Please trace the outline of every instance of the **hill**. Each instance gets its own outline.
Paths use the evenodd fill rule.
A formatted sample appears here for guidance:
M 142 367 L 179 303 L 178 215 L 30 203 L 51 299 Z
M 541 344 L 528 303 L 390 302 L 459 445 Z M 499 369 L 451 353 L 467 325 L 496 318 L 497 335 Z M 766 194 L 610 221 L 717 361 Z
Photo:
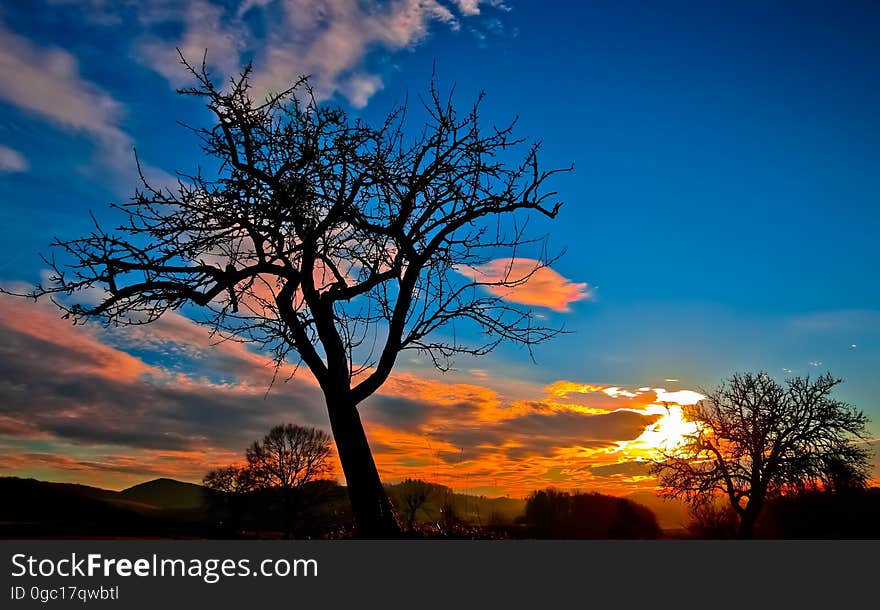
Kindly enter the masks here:
M 118 497 L 118 492 L 88 486 L 49 482 L 11 477 L 0 478 L 0 495 L 4 500 L 0 505 L 0 538 L 129 537 L 181 536 L 183 530 L 173 521 L 165 518 L 154 510 L 150 513 L 135 509 L 136 505 Z
M 182 482 L 168 478 L 159 478 L 124 489 L 116 495 L 118 499 L 164 510 L 197 510 L 203 508 L 206 504 L 205 488 L 199 485 Z
M 113 491 L 85 485 L 48 482 L 10 477 L 0 479 L 0 537 L 188 537 L 230 538 L 243 537 L 271 538 L 281 536 L 284 503 L 272 492 L 257 492 L 238 498 L 209 493 L 204 487 L 167 478 L 151 480 L 120 491 Z M 486 535 L 506 537 L 522 535 L 526 501 L 518 498 L 474 496 L 456 493 L 448 487 L 425 483 L 431 490 L 415 516 L 416 529 L 427 534 L 439 532 L 464 532 L 469 536 L 480 530 Z M 344 488 L 332 481 L 317 481 L 307 490 L 294 532 L 297 537 L 347 537 L 351 531 L 351 514 Z M 640 493 L 628 498 L 653 510 L 661 527 L 665 529 L 679 529 L 687 516 L 680 504 L 666 502 L 649 493 Z M 407 519 L 406 504 L 407 486 L 406 482 L 386 486 L 387 490 L 402 519 Z

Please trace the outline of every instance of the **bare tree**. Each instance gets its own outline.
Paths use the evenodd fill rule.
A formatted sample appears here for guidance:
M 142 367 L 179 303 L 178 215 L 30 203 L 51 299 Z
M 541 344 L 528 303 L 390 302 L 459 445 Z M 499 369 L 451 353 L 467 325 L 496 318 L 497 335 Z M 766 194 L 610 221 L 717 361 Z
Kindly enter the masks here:
M 297 490 L 309 482 L 327 475 L 332 469 L 329 459 L 332 455 L 331 438 L 328 434 L 316 428 L 306 427 L 293 424 L 275 426 L 261 441 L 255 441 L 245 452 L 251 479 L 261 488 L 277 488 L 283 490 Z
M 246 466 L 231 465 L 210 471 L 203 479 L 203 485 L 211 492 L 209 498 L 223 507 L 228 511 L 230 523 L 226 524 L 234 535 L 238 536 L 241 521 L 248 495 L 256 489 L 256 482 L 251 469 Z
M 808 377 L 794 377 L 781 385 L 764 372 L 736 374 L 695 405 L 685 409 L 685 417 L 696 423 L 696 432 L 686 437 L 681 445 L 664 451 L 664 456 L 653 465 L 652 470 L 658 477 L 664 496 L 683 498 L 695 506 L 711 506 L 719 493 L 724 495 L 739 519 L 738 536 L 752 538 L 757 520 L 767 500 L 777 495 L 813 486 L 832 488 L 844 480 L 849 487 L 865 485 L 869 472 L 869 452 L 858 440 L 867 438 L 867 418 L 862 412 L 831 397 L 831 391 L 842 381 L 827 374 L 812 380 Z
M 729 539 L 737 537 L 738 526 L 740 520 L 738 515 L 725 498 L 714 497 L 701 501 L 690 502 L 688 513 L 690 518 L 686 528 L 692 537 L 704 539 Z
M 256 487 L 252 471 L 246 467 L 230 465 L 210 471 L 203 479 L 203 485 L 210 490 L 231 495 L 238 495 L 251 491 Z
M 319 429 L 291 424 L 275 426 L 261 441 L 255 441 L 246 451 L 246 457 L 251 478 L 258 489 L 276 489 L 281 497 L 284 522 L 284 537 L 289 537 L 292 532 L 292 525 L 297 515 L 299 507 L 299 499 L 298 494 L 306 484 L 328 474 L 331 470 L 330 458 L 332 454 L 331 437 Z
M 216 161 L 216 176 L 180 174 L 175 189 L 154 188 L 145 179 L 130 202 L 114 206 L 125 218 L 114 232 L 99 226 L 83 238 L 53 242 L 64 260 L 47 259 L 55 274 L 27 296 L 50 296 L 73 320 L 98 319 L 110 325 L 151 323 L 168 311 L 194 305 L 204 308 L 204 321 L 217 333 L 270 350 L 278 364 L 290 359 L 307 366 L 322 389 L 358 528 L 364 536 L 393 535 L 398 529 L 371 453 L 357 407 L 384 384 L 403 350 L 418 350 L 443 370 L 457 354 L 485 355 L 505 339 L 529 347 L 555 335 L 559 330 L 536 323 L 531 311 L 501 298 L 503 289 L 521 285 L 549 261 L 542 239 L 528 239 L 523 231 L 532 213 L 555 219 L 561 204 L 543 186 L 558 170 L 542 170 L 538 160 L 538 146 L 513 135 L 513 125 L 484 127 L 479 119 L 480 99 L 462 114 L 432 86 L 422 105 L 427 119 L 415 139 L 405 138 L 406 106 L 396 108 L 377 127 L 349 118 L 342 109 L 316 103 L 306 79 L 261 101 L 252 98 L 249 67 L 223 87 L 213 82 L 205 67 L 192 66 L 182 59 L 197 84 L 178 92 L 202 99 L 214 117 L 210 128 L 192 128 L 208 157 Z M 506 255 L 512 261 L 502 278 L 480 274 L 480 265 Z M 528 244 L 537 263 L 524 273 L 512 262 Z M 520 161 L 510 161 L 522 145 L 525 149 Z M 87 291 L 87 298 L 70 298 Z
M 413 530 L 418 512 L 427 502 L 431 495 L 433 488 L 431 484 L 421 480 L 415 479 L 407 479 L 400 484 L 400 492 L 406 513 L 406 526 L 407 530 Z

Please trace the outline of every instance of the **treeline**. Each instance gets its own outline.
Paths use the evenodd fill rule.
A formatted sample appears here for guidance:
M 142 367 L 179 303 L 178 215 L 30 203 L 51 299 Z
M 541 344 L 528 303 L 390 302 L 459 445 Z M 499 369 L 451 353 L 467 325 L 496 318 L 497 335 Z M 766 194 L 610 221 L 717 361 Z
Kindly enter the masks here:
M 624 498 L 595 493 L 570 493 L 549 488 L 533 493 L 528 499 L 523 520 L 529 537 L 544 539 L 654 539 L 660 537 L 661 531 L 654 513 L 646 507 Z
M 766 539 L 880 539 L 880 488 L 870 487 L 862 489 L 833 490 L 807 489 L 781 496 L 770 500 L 756 526 L 755 537 Z M 695 506 L 691 510 L 687 535 L 692 538 L 711 539 L 731 539 L 739 536 L 739 519 L 729 505 L 720 500 L 712 504 Z
M 684 530 L 662 530 L 652 509 L 629 499 L 596 493 L 568 492 L 550 488 L 533 492 L 527 499 L 489 498 L 454 493 L 450 488 L 418 480 L 408 480 L 385 487 L 405 537 L 427 539 L 460 538 L 495 539 L 646 539 L 669 538 L 727 539 L 738 537 L 738 518 L 723 502 L 691 510 L 689 523 Z M 278 538 L 288 534 L 298 538 L 348 538 L 354 534 L 353 519 L 345 488 L 333 481 L 319 479 L 301 487 L 297 493 L 295 519 L 291 517 L 278 490 L 266 489 L 233 495 L 215 491 L 207 496 L 211 504 L 205 512 L 221 537 Z M 755 538 L 798 539 L 880 539 L 880 487 L 846 492 L 807 490 L 777 498 L 769 502 L 755 532 Z
M 83 486 L 13 478 L 0 478 L 0 537 L 13 538 L 91 537 L 244 538 L 281 538 L 290 525 L 292 538 L 349 538 L 354 535 L 353 518 L 345 488 L 330 480 L 315 480 L 296 491 L 296 518 L 291 520 L 278 489 L 258 489 L 236 495 L 168 479 L 150 481 L 119 492 Z M 385 486 L 405 537 L 425 539 L 499 538 L 540 539 L 689 537 L 708 539 L 731 538 L 738 535 L 738 517 L 721 501 L 693 513 L 689 528 L 659 531 L 650 509 L 631 500 L 598 494 L 570 492 L 549 489 L 533 492 L 528 499 L 479 497 L 455 493 L 450 488 L 416 480 Z M 756 537 L 790 539 L 880 539 L 880 488 L 860 490 L 804 490 L 771 500 L 757 526 Z

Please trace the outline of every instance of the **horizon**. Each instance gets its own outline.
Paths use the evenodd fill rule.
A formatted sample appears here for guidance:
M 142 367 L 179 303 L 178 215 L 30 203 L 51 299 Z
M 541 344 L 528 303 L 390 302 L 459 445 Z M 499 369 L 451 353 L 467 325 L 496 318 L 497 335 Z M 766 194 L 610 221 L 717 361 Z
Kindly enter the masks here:
M 182 480 L 169 477 L 157 477 L 120 488 L 108 488 L 75 481 L 64 481 L 46 480 L 28 477 L 0 475 L 0 478 L 8 478 L 24 480 L 31 480 L 52 485 L 70 485 L 81 486 L 118 493 L 153 483 L 164 481 L 196 486 L 206 490 L 211 488 L 205 486 L 203 482 Z M 565 493 L 580 494 L 601 494 L 615 497 L 628 498 L 633 496 L 642 497 L 647 494 L 660 501 L 667 502 L 683 507 L 687 504 L 681 500 L 666 498 L 652 494 L 650 490 L 638 490 L 624 495 L 606 494 L 595 490 L 549 487 L 533 490 L 533 492 L 544 491 L 551 489 Z M 471 493 L 466 489 L 459 490 L 451 489 L 451 494 L 491 500 L 503 499 L 526 502 L 531 494 L 523 496 L 501 495 L 496 496 Z M 332 482 L 342 488 L 346 487 L 346 481 L 332 477 L 316 479 L 312 482 Z M 408 480 L 383 481 L 383 485 L 387 487 L 399 486 Z M 438 487 L 446 486 L 426 480 L 418 479 L 424 483 Z
M 863 1 L 836 8 L 818 3 L 743 4 L 734 9 L 681 1 L 658 7 L 602 2 L 563 11 L 530 2 L 480 0 L 304 5 L 293 2 L 197 2 L 169 4 L 39 2 L 0 9 L 0 193 L 3 233 L 0 286 L 16 291 L 46 279 L 41 258 L 53 237 L 71 238 L 90 231 L 90 210 L 110 226 L 116 218 L 106 203 L 125 201 L 137 186 L 133 147 L 150 179 L 162 183 L 205 162 L 194 137 L 176 121 L 204 126 L 209 119 L 201 103 L 174 93 L 188 82 L 173 49 L 197 58 L 206 46 L 208 67 L 226 77 L 253 59 L 255 83 L 264 92 L 312 72 L 318 99 L 372 123 L 407 98 L 416 124 L 425 117 L 416 103 L 436 71 L 438 86 L 465 109 L 484 89 L 483 122 L 502 125 L 518 115 L 517 134 L 541 141 L 547 166 L 576 168 L 552 183 L 564 204 L 557 220 L 538 219 L 532 228 L 549 234 L 550 252 L 566 254 L 521 286 L 494 292 L 508 302 L 532 308 L 537 319 L 570 331 L 528 352 L 506 344 L 483 358 L 460 357 L 450 372 L 438 373 L 427 358 L 402 356 L 389 381 L 360 408 L 383 483 L 413 478 L 488 497 L 518 496 L 548 487 L 621 495 L 656 489 L 646 467 L 657 448 L 688 433 L 680 410 L 737 371 L 767 371 L 774 379 L 826 373 L 845 379 L 833 395 L 868 414 L 874 485 L 880 480 L 880 286 L 876 281 L 880 145 L 880 82 L 876 77 L 880 5 Z M 146 326 L 116 329 L 70 324 L 53 305 L 0 295 L 0 475 L 75 483 L 120 490 L 154 477 L 196 482 L 212 468 L 242 461 L 245 448 L 282 421 L 329 429 L 326 408 L 314 377 L 287 361 L 275 375 L 269 355 L 235 342 L 214 343 L 193 308 L 181 308 Z M 502 274 L 510 253 L 479 268 L 489 278 Z M 518 252 L 513 266 L 541 257 L 538 250 Z

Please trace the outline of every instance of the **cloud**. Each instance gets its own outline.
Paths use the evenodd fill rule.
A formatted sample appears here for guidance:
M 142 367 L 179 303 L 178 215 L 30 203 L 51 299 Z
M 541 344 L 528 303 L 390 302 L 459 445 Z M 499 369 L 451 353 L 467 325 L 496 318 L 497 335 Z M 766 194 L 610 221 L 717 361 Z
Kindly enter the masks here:
M 387 3 L 328 0 L 316 3 L 311 0 L 245 1 L 233 6 L 201 0 L 182 2 L 131 3 L 90 2 L 80 8 L 95 23 L 108 26 L 125 21 L 128 27 L 135 26 L 133 54 L 177 87 L 189 80 L 178 60 L 176 46 L 192 61 L 199 61 L 207 48 L 210 66 L 225 77 L 237 73 L 248 59 L 255 59 L 254 84 L 259 92 L 286 88 L 304 74 L 313 74 L 316 95 L 323 100 L 340 93 L 357 107 L 364 106 L 383 85 L 382 76 L 366 68 L 364 60 L 372 50 L 397 51 L 415 46 L 426 37 L 432 24 L 440 23 L 457 29 L 459 19 L 472 15 L 479 2 L 464 2 L 458 15 L 448 6 L 433 0 L 394 0 Z M 0 99 L 65 130 L 81 133 L 97 142 L 102 163 L 115 170 L 133 173 L 132 138 L 122 127 L 126 109 L 116 98 L 82 76 L 75 55 L 56 46 L 41 47 L 0 23 Z M 0 148 L 0 172 L 21 171 L 22 159 Z M 160 170 L 146 168 L 159 181 L 169 180 Z M 170 37 L 158 32 L 179 31 Z
M 220 70 L 225 75 L 236 74 L 241 68 L 240 56 L 243 50 L 246 32 L 242 23 L 235 19 L 226 19 L 222 8 L 204 0 L 195 0 L 165 7 L 162 11 L 146 9 L 140 13 L 142 21 L 149 25 L 168 22 L 182 25 L 182 34 L 171 43 L 164 39 L 151 33 L 146 34 L 137 44 L 137 54 L 149 66 L 176 86 L 188 84 L 191 77 L 181 66 L 177 48 L 190 62 L 200 62 L 207 49 L 211 66 Z
M 375 49 L 394 51 L 412 47 L 426 37 L 431 23 L 438 22 L 457 28 L 457 20 L 451 11 L 440 3 L 429 0 L 394 0 L 384 5 L 352 2 L 345 0 L 328 0 L 316 3 L 306 0 L 287 0 L 283 5 L 284 19 L 270 37 L 268 50 L 258 62 L 259 69 L 253 79 L 258 91 L 277 90 L 288 85 L 304 74 L 313 75 L 315 91 L 319 99 L 329 98 L 335 93 L 342 93 L 357 107 L 365 106 L 370 97 L 384 86 L 381 77 L 364 69 L 362 62 L 368 53 Z
M 187 76 L 178 63 L 175 47 L 179 47 L 189 60 L 199 61 L 207 48 L 209 65 L 227 76 L 236 73 L 246 58 L 253 58 L 256 71 L 252 79 L 256 92 L 264 93 L 286 88 L 303 75 L 312 75 L 316 95 L 320 101 L 341 93 L 356 107 L 365 106 L 373 95 L 384 87 L 382 77 L 365 66 L 364 61 L 371 52 L 377 50 L 392 52 L 412 48 L 427 37 L 431 26 L 436 23 L 458 30 L 459 20 L 479 15 L 481 0 L 462 0 L 455 3 L 455 10 L 436 0 L 393 0 L 386 2 L 339 0 L 281 0 L 277 2 L 246 0 L 235 9 L 216 5 L 203 0 L 163 5 L 161 11 L 151 7 L 138 10 L 144 24 L 176 24 L 181 33 L 171 40 L 148 32 L 136 43 L 137 53 L 142 61 L 177 86 L 187 81 Z M 260 23 L 258 33 L 253 23 Z
M 132 143 L 131 137 L 119 127 L 123 114 L 123 106 L 108 94 L 81 76 L 76 58 L 65 50 L 55 47 L 41 48 L 10 30 L 0 21 L 0 99 L 25 111 L 65 129 L 84 133 L 98 142 L 107 161 L 118 164 L 121 158 L 130 159 Z
M 645 434 L 663 425 L 667 412 L 656 400 L 661 390 L 643 389 L 627 390 L 612 386 L 561 381 L 545 386 L 512 386 L 506 379 L 480 379 L 480 384 L 494 381 L 503 390 L 468 384 L 450 384 L 424 379 L 418 384 L 409 374 L 396 388 L 394 383 L 383 389 L 395 395 L 408 386 L 413 391 L 390 408 L 386 394 L 372 397 L 362 411 L 381 472 L 390 480 L 422 476 L 460 490 L 464 486 L 485 492 L 526 494 L 534 489 L 551 484 L 624 493 L 653 486 L 641 476 L 608 477 L 591 471 L 589 467 L 634 460 L 647 454 Z
M 231 463 L 241 458 L 235 454 L 214 453 L 209 456 L 201 452 L 164 451 L 160 450 L 130 450 L 125 453 L 114 452 L 111 447 L 89 452 L 89 457 L 78 457 L 79 448 L 73 446 L 57 445 L 52 452 L 40 451 L 29 451 L 13 444 L 5 444 L 0 441 L 0 476 L 35 476 L 39 478 L 84 481 L 106 488 L 120 489 L 150 478 L 161 477 L 172 477 L 198 481 L 220 460 Z
M 463 15 L 469 16 L 480 15 L 480 0 L 453 0 L 459 11 Z
M 640 461 L 628 461 L 613 464 L 590 466 L 589 469 L 593 475 L 601 477 L 645 477 L 649 476 L 648 470 L 650 466 L 650 462 Z
M 526 305 L 544 307 L 560 312 L 569 311 L 570 304 L 590 297 L 591 293 L 586 283 L 577 283 L 571 281 L 549 267 L 541 266 L 539 261 L 527 258 L 496 259 L 473 269 L 470 273 L 463 271 L 466 275 L 473 277 L 475 281 L 491 284 L 507 281 L 518 284 L 513 286 L 488 285 L 484 287 L 489 292 L 506 300 Z M 529 278 L 521 283 L 517 283 L 524 278 Z
M 375 75 L 361 74 L 356 74 L 343 82 L 340 88 L 344 94 L 351 102 L 356 107 L 364 107 L 375 93 L 382 89 L 383 85 L 381 78 Z
M 0 19 L 0 100 L 66 131 L 85 136 L 96 144 L 97 159 L 101 166 L 111 171 L 121 185 L 137 177 L 133 137 L 121 127 L 126 114 L 124 105 L 96 84 L 86 79 L 80 74 L 78 61 L 73 54 L 55 46 L 42 47 L 13 32 Z M 154 185 L 161 186 L 174 183 L 174 179 L 162 170 L 143 161 L 141 169 Z M 5 153 L 0 148 L 0 172 L 7 171 L 9 159 L 3 159 Z M 12 156 L 13 171 L 26 171 L 27 162 L 21 170 L 21 161 Z
M 29 169 L 29 164 L 27 160 L 19 151 L 0 144 L 0 173 L 11 173 L 24 172 Z
M 0 430 L 16 436 L 47 436 L 84 445 L 111 445 L 134 448 L 210 452 L 212 447 L 242 447 L 277 423 L 293 420 L 309 425 L 325 425 L 323 402 L 316 388 L 302 377 L 266 395 L 272 371 L 261 365 L 265 360 L 232 343 L 209 351 L 218 358 L 209 367 L 228 369 L 229 374 L 243 373 L 244 379 L 221 383 L 202 376 L 185 374 L 157 366 L 101 342 L 99 332 L 89 327 L 73 326 L 59 319 L 58 314 L 46 306 L 2 297 L 0 304 L 0 370 L 5 383 L 0 384 Z M 199 339 L 198 327 L 194 327 L 188 336 L 199 341 L 191 347 L 207 351 L 209 344 L 206 333 Z M 139 343 L 136 335 L 120 338 L 144 352 L 164 345 Z
M 126 486 L 152 476 L 169 476 L 197 481 L 209 469 L 240 458 L 243 447 L 278 423 L 289 421 L 328 429 L 324 397 L 307 371 L 301 370 L 286 383 L 277 382 L 267 394 L 273 373 L 268 358 L 235 341 L 213 345 L 206 329 L 173 311 L 151 325 L 106 330 L 90 325 L 70 326 L 50 304 L 0 296 L 0 467 L 9 474 Z M 676 396 L 661 389 L 627 389 L 616 386 L 561 380 L 546 386 L 499 377 L 482 370 L 480 375 L 454 377 L 397 370 L 379 392 L 361 405 L 361 412 L 381 475 L 389 482 L 418 476 L 459 489 L 469 488 L 521 495 L 548 485 L 626 493 L 651 486 L 638 476 L 608 476 L 609 469 L 590 469 L 643 458 L 650 435 L 663 437 L 663 423 L 668 411 L 657 400 Z M 286 366 L 278 378 L 289 378 L 294 368 Z
M 121 106 L 108 95 L 80 76 L 76 59 L 69 53 L 56 47 L 40 48 L 0 24 L 0 98 L 64 127 L 82 130 L 105 137 L 118 137 L 120 132 L 113 124 L 121 115 Z
M 363 107 L 384 85 L 382 74 L 368 65 L 367 58 L 374 50 L 388 53 L 413 48 L 427 37 L 434 23 L 458 30 L 460 21 L 477 15 L 483 0 L 466 0 L 450 5 L 434 0 L 393 0 L 389 2 L 338 0 L 245 0 L 231 3 L 200 0 L 147 2 L 91 0 L 75 4 L 81 18 L 99 26 L 119 28 L 123 23 L 133 56 L 177 87 L 191 80 L 180 64 L 176 47 L 191 61 L 198 62 L 207 49 L 209 66 L 223 79 L 238 73 L 244 64 L 253 59 L 256 70 L 252 80 L 258 95 L 288 87 L 302 75 L 312 75 L 316 97 L 321 101 L 340 94 L 356 107 Z M 100 86 L 82 76 L 77 58 L 69 51 L 54 45 L 42 46 L 13 31 L 0 20 L 0 100 L 67 131 L 82 134 L 96 143 L 100 163 L 126 181 L 134 177 L 133 138 L 123 127 L 126 107 Z M 28 164 L 13 152 L 0 148 L 0 172 L 24 171 Z M 175 184 L 172 176 L 144 163 L 144 170 L 153 185 Z M 50 4 L 73 5 L 71 0 L 49 0 Z
M 789 320 L 789 326 L 797 331 L 807 333 L 839 333 L 868 332 L 875 333 L 880 331 L 880 310 L 863 310 L 851 309 L 849 310 L 838 310 L 815 312 L 793 316 Z
M 656 389 L 656 403 L 670 403 L 680 405 L 693 405 L 707 397 L 702 394 L 692 390 L 665 391 L 665 389 Z
M 573 411 L 563 412 L 532 412 L 488 426 L 470 427 L 454 426 L 447 430 L 438 432 L 438 436 L 456 446 L 481 446 L 494 448 L 507 447 L 507 454 L 521 459 L 533 457 L 553 457 L 559 450 L 583 448 L 605 448 L 614 446 L 617 442 L 634 440 L 640 436 L 646 427 L 657 421 L 660 416 L 624 410 L 601 414 L 584 414 Z

